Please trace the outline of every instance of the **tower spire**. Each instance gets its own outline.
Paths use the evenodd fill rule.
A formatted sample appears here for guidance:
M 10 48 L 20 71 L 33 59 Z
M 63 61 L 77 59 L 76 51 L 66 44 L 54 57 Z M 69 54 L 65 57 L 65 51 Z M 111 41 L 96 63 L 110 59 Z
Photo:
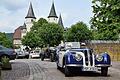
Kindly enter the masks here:
M 53 17 L 58 18 L 56 14 L 54 3 L 54 0 L 52 4 L 52 5 L 48 18 Z
M 58 23 L 60 26 L 64 27 L 61 15 L 61 13 L 59 17 Z
M 32 5 L 31 1 L 30 4 L 28 12 L 26 17 L 24 18 L 32 18 L 36 19 L 36 17 L 35 17 Z
M 26 26 L 25 21 L 22 27 L 22 29 L 26 29 Z

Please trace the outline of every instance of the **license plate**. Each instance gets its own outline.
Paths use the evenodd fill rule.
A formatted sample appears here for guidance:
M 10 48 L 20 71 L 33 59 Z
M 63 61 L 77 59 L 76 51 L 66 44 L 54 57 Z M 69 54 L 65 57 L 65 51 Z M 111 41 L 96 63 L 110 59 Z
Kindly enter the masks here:
M 81 70 L 86 71 L 97 71 L 97 68 L 95 67 L 83 67 L 83 69 Z

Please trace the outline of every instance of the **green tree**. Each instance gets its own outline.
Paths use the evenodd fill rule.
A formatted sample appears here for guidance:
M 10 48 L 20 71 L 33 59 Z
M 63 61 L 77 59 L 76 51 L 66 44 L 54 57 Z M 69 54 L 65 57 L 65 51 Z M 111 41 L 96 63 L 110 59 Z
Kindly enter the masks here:
M 26 36 L 24 36 L 23 40 L 22 38 L 22 43 L 23 45 L 31 47 L 31 48 L 42 47 L 45 45 L 46 47 L 49 43 L 49 47 L 50 46 L 58 45 L 59 44 L 62 39 L 63 41 L 63 28 L 57 24 L 53 23 L 48 23 L 47 20 L 46 20 L 42 18 L 41 18 L 36 22 L 34 22 L 34 25 L 32 27 L 30 32 L 28 32 Z
M 63 41 L 63 33 L 64 29 L 59 25 L 54 23 L 46 23 L 48 24 L 44 24 L 43 27 L 39 28 L 38 33 L 39 31 L 39 37 L 44 41 L 44 45 L 46 45 L 47 47 L 48 43 L 50 47 L 51 46 L 58 45 L 59 44 L 62 39 Z
M 42 18 L 41 18 L 36 22 L 34 22 L 32 28 L 31 29 L 32 31 L 36 30 L 36 31 L 41 27 L 42 27 L 43 24 L 48 23 L 46 19 Z
M 82 22 L 80 22 L 76 23 L 77 24 L 70 26 L 72 27 L 68 29 L 65 33 L 65 37 L 66 41 L 81 41 L 88 40 L 92 39 L 92 34 L 90 30 L 88 28 L 86 24 Z
M 22 44 L 26 46 L 29 46 L 31 48 L 42 47 L 44 44 L 43 40 L 40 38 L 38 34 L 39 32 L 38 33 L 39 27 L 40 29 L 43 25 L 44 24 L 48 23 L 46 19 L 42 18 L 41 18 L 36 22 L 34 22 L 30 32 L 27 33 L 25 37 L 24 35 L 24 38 L 22 40 Z
M 92 0 L 93 5 L 92 8 L 93 6 L 93 11 L 94 15 L 92 19 L 91 20 L 91 27 L 93 30 L 95 36 L 94 37 L 95 39 L 106 40 L 117 40 L 119 38 L 120 32 L 120 0 Z
M 37 31 L 32 31 L 28 32 L 26 36 L 23 37 L 22 42 L 23 45 L 28 46 L 31 48 L 42 47 L 44 45 L 44 41 L 40 38 L 42 37 L 39 37 L 39 35 Z
M 0 31 L 0 45 L 2 45 L 8 48 L 12 48 L 13 47 L 12 42 L 13 41 L 9 40 L 5 33 L 1 33 Z
M 23 45 L 28 46 L 31 48 L 34 48 L 38 46 L 37 40 L 38 41 L 39 41 L 37 35 L 35 34 L 36 33 L 31 31 L 27 33 L 26 36 L 23 37 L 22 42 Z

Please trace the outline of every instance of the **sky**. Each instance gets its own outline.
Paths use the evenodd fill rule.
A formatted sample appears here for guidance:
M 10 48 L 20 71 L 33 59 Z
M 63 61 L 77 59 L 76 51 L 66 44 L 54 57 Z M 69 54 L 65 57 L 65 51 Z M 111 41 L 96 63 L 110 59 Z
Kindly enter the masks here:
M 65 27 L 69 27 L 80 21 L 82 21 L 88 25 L 89 26 L 90 26 L 89 22 L 92 16 L 93 16 L 92 11 L 92 9 L 91 4 L 92 6 L 91 0 L 0 0 L 0 32 L 13 33 L 15 29 L 22 25 L 23 25 L 24 21 L 25 23 L 25 18 L 27 14 L 30 2 L 32 2 L 33 9 L 36 17 L 37 19 L 37 20 L 42 17 L 43 18 L 47 19 L 48 16 L 51 8 L 52 2 L 54 1 L 56 12 L 58 17 L 61 14 L 62 15 L 63 23 Z

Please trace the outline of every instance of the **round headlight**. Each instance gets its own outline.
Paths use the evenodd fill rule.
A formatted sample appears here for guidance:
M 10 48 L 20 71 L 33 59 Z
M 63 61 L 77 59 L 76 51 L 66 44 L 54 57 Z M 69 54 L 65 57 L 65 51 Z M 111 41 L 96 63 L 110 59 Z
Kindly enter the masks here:
M 77 53 L 75 54 L 75 58 L 77 61 L 81 61 L 82 59 L 82 55 Z
M 96 58 L 96 60 L 100 62 L 101 61 L 103 60 L 103 56 L 101 55 L 97 55 Z

